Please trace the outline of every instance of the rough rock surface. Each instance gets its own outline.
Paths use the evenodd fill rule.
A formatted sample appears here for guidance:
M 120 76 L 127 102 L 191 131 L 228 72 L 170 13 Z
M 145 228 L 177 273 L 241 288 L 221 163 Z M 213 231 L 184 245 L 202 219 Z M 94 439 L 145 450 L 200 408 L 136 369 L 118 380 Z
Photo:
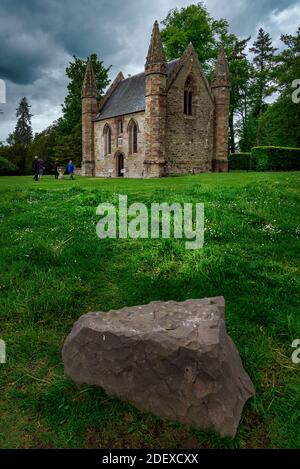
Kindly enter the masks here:
M 101 386 L 109 393 L 134 404 L 137 408 L 151 412 L 161 417 L 203 428 L 212 428 L 222 436 L 235 436 L 244 404 L 254 393 L 252 382 L 244 370 L 238 352 L 226 331 L 224 319 L 224 297 L 214 298 L 196 299 L 179 302 L 172 301 L 164 302 L 156 301 L 144 306 L 126 307 L 117 311 L 84 314 L 75 324 L 63 347 L 63 359 L 65 367 L 65 374 L 76 382 Z

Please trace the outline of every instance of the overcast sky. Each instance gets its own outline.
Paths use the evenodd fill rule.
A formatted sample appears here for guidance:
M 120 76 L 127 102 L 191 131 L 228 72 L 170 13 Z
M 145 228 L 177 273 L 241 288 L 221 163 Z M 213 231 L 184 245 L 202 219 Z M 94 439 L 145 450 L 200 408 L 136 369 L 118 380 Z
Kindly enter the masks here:
M 121 69 L 125 75 L 139 72 L 143 69 L 153 23 L 155 19 L 162 21 L 170 9 L 176 7 L 180 8 L 195 3 L 191 0 L 0 0 L 0 79 L 6 80 L 7 94 L 7 104 L 0 104 L 3 113 L 0 117 L 0 140 L 4 141 L 15 126 L 15 110 L 21 97 L 26 96 L 32 106 L 31 111 L 34 116 L 32 120 L 34 131 L 41 131 L 60 115 L 61 106 L 66 92 L 65 68 L 73 55 L 85 58 L 92 52 L 96 52 L 106 66 L 112 65 L 110 76 L 112 78 Z M 276 46 L 280 45 L 280 33 L 295 33 L 299 25 L 300 11 L 300 0 L 206 0 L 206 6 L 214 18 L 226 18 L 229 22 L 233 33 L 245 37 L 251 34 L 253 38 L 261 26 L 271 34 Z

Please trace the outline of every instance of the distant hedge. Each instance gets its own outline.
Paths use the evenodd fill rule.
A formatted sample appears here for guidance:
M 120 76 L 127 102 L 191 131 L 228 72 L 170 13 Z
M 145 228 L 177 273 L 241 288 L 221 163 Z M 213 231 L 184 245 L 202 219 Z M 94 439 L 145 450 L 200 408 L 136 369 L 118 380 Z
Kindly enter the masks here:
M 296 148 L 279 147 L 271 146 L 261 146 L 252 148 L 251 153 L 240 153 L 230 154 L 229 159 L 229 170 L 241 170 L 264 171 L 285 171 L 300 170 L 300 149 Z
M 255 158 L 256 162 L 256 171 L 285 171 L 300 170 L 300 148 L 275 147 L 273 146 L 265 147 L 256 147 L 252 148 L 251 155 Z
M 242 152 L 238 153 L 234 153 L 229 155 L 229 169 L 232 170 L 249 170 L 252 168 L 251 159 L 251 153 L 249 152 Z

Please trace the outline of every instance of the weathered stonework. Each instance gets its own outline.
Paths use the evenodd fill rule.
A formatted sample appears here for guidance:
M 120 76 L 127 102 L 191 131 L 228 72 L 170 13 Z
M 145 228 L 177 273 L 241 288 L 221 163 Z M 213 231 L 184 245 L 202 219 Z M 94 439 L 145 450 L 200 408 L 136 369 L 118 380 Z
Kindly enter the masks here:
M 97 99 L 98 95 L 96 82 L 92 64 L 88 62 L 82 90 L 82 146 L 83 150 L 82 169 L 82 175 L 94 175 L 94 126 L 93 121 L 96 116 L 98 108 Z
M 199 65 L 197 57 L 192 53 L 183 68 L 179 71 L 178 75 L 168 90 L 167 105 L 166 147 L 167 159 L 166 174 L 171 175 L 186 173 L 195 173 L 211 171 L 212 167 L 213 145 L 214 105 L 214 101 L 207 82 L 202 75 L 199 74 Z M 183 110 L 183 101 L 182 97 L 183 93 L 184 85 L 188 77 L 192 77 L 193 81 L 193 116 L 184 115 Z
M 214 96 L 215 104 L 214 133 L 214 146 L 213 171 L 220 172 L 224 172 L 228 171 L 228 160 L 227 156 L 228 152 L 228 122 L 230 99 L 230 91 L 229 70 L 224 50 L 222 46 L 216 65 L 214 76 L 211 88 Z
M 228 171 L 228 126 L 230 91 L 229 70 L 223 47 L 216 63 L 213 81 L 210 87 L 191 43 L 180 59 L 170 62 L 166 60 L 157 22 L 155 21 L 145 66 L 145 72 L 125 79 L 120 71 L 106 94 L 101 100 L 99 108 L 97 89 L 93 70 L 90 62 L 87 67 L 82 93 L 82 129 L 83 149 L 82 174 L 103 177 L 121 177 L 142 178 L 213 171 Z M 130 123 L 133 119 L 137 126 L 137 148 L 134 153 L 130 152 Z M 191 105 L 192 111 L 187 113 L 184 108 L 185 90 L 188 81 L 191 88 Z M 111 128 L 111 151 L 106 153 L 105 136 L 105 125 Z M 123 125 L 122 132 L 118 124 L 121 118 Z
M 144 131 L 145 112 L 140 112 L 123 116 L 123 133 L 119 134 L 118 131 L 118 124 L 119 118 L 115 117 L 104 121 L 98 121 L 94 122 L 95 134 L 94 140 L 95 144 L 95 175 L 101 177 L 118 177 L 117 170 L 117 158 L 121 152 L 124 156 L 124 177 L 128 177 L 132 178 L 139 177 L 143 177 L 144 166 L 143 166 L 145 151 L 145 145 L 143 137 Z M 138 153 L 130 154 L 128 153 L 129 141 L 128 127 L 133 118 L 136 123 L 137 123 L 138 129 L 137 139 Z M 111 153 L 105 155 L 104 132 L 105 125 L 109 125 L 112 132 L 112 149 Z
M 148 53 L 145 66 L 145 127 L 144 131 L 145 149 L 145 158 L 144 162 L 145 166 L 145 177 L 159 177 L 165 174 L 166 152 L 166 123 L 167 101 L 167 79 L 168 69 L 157 22 L 155 22 L 152 34 Z
M 63 358 L 66 375 L 81 384 L 88 384 L 101 386 L 109 393 L 134 404 L 137 408 L 151 412 L 161 417 L 206 429 L 213 429 L 223 436 L 235 436 L 245 402 L 255 393 L 249 377 L 243 368 L 241 360 L 237 350 L 226 331 L 224 313 L 224 300 L 221 296 L 216 298 L 196 299 L 179 302 L 172 301 L 164 302 L 156 301 L 146 305 L 123 308 L 117 311 L 84 314 L 75 324 L 63 347 Z

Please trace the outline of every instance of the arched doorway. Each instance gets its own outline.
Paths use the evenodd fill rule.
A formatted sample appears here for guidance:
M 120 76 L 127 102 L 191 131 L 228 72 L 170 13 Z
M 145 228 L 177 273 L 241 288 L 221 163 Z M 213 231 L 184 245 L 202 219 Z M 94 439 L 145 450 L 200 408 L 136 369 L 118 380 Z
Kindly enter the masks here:
M 116 159 L 116 173 L 117 177 L 124 177 L 124 154 L 122 153 L 117 153 L 115 157 Z

